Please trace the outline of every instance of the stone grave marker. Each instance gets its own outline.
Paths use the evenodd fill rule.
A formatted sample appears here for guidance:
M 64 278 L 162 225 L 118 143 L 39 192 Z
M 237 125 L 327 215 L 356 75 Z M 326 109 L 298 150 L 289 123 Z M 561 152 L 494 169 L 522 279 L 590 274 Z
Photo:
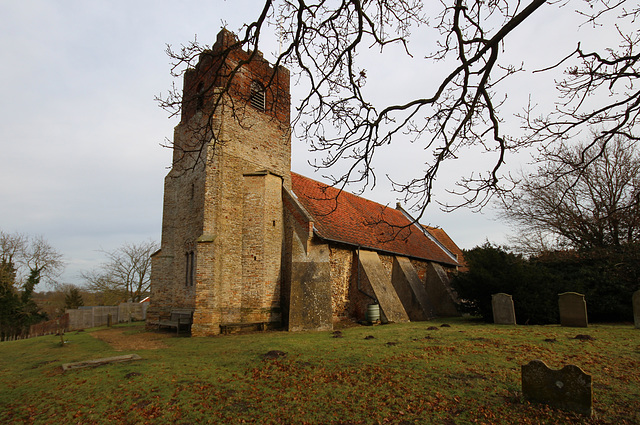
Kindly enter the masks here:
M 559 409 L 576 412 L 584 415 L 591 416 L 593 412 L 592 407 L 592 378 L 575 365 L 567 365 L 559 370 L 552 370 L 543 362 L 539 360 L 533 360 L 528 364 L 522 366 L 522 390 L 524 398 L 530 401 L 546 404 Z
M 635 328 L 636 328 L 640 329 L 640 290 L 637 291 L 632 295 L 633 308 L 634 320 Z
M 583 294 L 572 292 L 568 292 L 559 294 L 559 305 L 560 321 L 562 326 L 571 327 L 588 327 L 586 303 Z
M 492 294 L 492 301 L 493 319 L 495 324 L 516 325 L 516 320 L 513 300 L 511 295 L 503 293 Z
M 65 372 L 69 370 L 90 367 L 95 367 L 107 364 L 114 363 L 126 362 L 135 360 L 139 360 L 142 358 L 136 354 L 130 354 L 128 355 L 124 355 L 97 359 L 63 364 L 62 367 Z

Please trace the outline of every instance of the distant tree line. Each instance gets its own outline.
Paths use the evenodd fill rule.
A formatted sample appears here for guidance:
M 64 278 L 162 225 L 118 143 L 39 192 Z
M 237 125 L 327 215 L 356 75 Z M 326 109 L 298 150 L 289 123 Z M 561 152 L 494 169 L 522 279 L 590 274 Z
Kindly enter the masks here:
M 114 305 L 128 301 L 137 302 L 149 295 L 150 287 L 151 256 L 158 248 L 158 243 L 151 241 L 123 245 L 112 251 L 104 251 L 108 259 L 96 269 L 82 274 L 86 284 L 80 287 L 74 285 L 59 283 L 58 279 L 64 267 L 61 254 L 56 250 L 41 236 L 33 237 L 17 233 L 7 233 L 0 230 L 0 340 L 16 336 L 28 334 L 30 326 L 40 322 L 58 317 L 68 309 L 75 309 L 84 305 Z M 55 289 L 52 291 L 35 292 L 36 287 L 42 281 Z

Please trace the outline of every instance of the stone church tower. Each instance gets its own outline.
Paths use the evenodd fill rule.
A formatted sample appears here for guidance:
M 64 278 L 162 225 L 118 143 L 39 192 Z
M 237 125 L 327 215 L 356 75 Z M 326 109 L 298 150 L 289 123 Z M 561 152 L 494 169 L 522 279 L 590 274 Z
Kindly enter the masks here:
M 193 312 L 192 335 L 198 336 L 283 326 L 287 330 L 330 330 L 336 322 L 365 320 L 371 308 L 379 310 L 382 322 L 400 322 L 456 314 L 456 298 L 447 278 L 464 264 L 461 251 L 443 230 L 420 225 L 403 208 L 391 208 L 291 172 L 291 151 L 289 70 L 270 65 L 259 52 L 243 52 L 234 34 L 222 29 L 212 49 L 201 53 L 197 66 L 185 72 L 181 122 L 175 127 L 172 167 L 165 180 L 161 249 L 152 256 L 151 303 L 146 317 L 150 326 L 180 311 Z
M 201 53 L 197 66 L 185 73 L 181 121 L 174 130 L 173 165 L 165 180 L 161 250 L 153 255 L 151 305 L 147 317 L 152 320 L 168 312 L 168 307 L 194 310 L 192 330 L 193 336 L 218 334 L 222 323 L 281 323 L 281 287 L 284 234 L 282 190 L 291 188 L 290 160 L 291 156 L 289 71 L 283 67 L 274 68 L 257 52 L 253 54 L 234 47 L 237 40 L 231 32 L 222 29 L 212 50 Z

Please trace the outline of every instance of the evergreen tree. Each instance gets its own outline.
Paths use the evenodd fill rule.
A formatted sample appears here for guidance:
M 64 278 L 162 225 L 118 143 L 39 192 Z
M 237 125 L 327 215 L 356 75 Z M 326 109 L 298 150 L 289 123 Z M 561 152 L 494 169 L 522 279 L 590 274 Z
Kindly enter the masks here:
M 64 309 L 76 309 L 79 307 L 84 305 L 83 299 L 78 288 L 73 287 L 69 289 L 68 294 L 65 294 L 65 304 Z
M 617 248 L 547 252 L 528 259 L 488 243 L 465 252 L 464 256 L 469 271 L 457 275 L 452 282 L 461 301 L 461 311 L 481 316 L 487 323 L 492 321 L 492 295 L 501 292 L 512 295 L 515 307 L 516 319 L 519 324 L 541 324 L 558 323 L 558 293 L 571 291 L 585 294 L 590 321 L 633 321 L 633 313 L 630 300 L 634 291 L 638 289 L 638 278 L 640 274 L 640 245 L 627 245 Z
M 47 319 L 46 313 L 41 312 L 38 306 L 33 299 L 34 288 L 40 282 L 40 273 L 39 269 L 32 269 L 22 291 L 18 291 L 15 286 L 15 279 L 16 273 L 12 261 L 3 259 L 0 265 L 0 339 L 28 333 L 30 326 Z
M 28 333 L 30 325 L 38 323 L 47 319 L 46 314 L 40 311 L 38 306 L 33 299 L 33 294 L 35 286 L 40 282 L 40 270 L 36 268 L 31 270 L 27 281 L 20 296 L 20 305 L 19 326 L 22 333 Z
M 0 266 L 0 340 L 9 336 L 16 335 L 16 317 L 19 309 L 20 299 L 15 288 L 15 268 L 10 260 L 2 259 Z

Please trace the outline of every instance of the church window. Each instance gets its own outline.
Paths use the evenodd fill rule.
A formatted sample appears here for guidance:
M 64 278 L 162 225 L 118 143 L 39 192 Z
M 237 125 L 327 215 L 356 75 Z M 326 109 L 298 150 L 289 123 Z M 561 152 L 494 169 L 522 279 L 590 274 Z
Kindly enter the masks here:
M 265 90 L 263 86 L 258 81 L 253 81 L 251 85 L 250 102 L 253 107 L 261 111 L 265 111 Z
M 200 110 L 203 108 L 204 104 L 204 84 L 202 81 L 198 84 L 196 92 L 196 110 Z
M 185 253 L 185 261 L 186 265 L 185 270 L 185 286 L 193 286 L 194 282 L 195 272 L 195 255 L 193 251 Z

